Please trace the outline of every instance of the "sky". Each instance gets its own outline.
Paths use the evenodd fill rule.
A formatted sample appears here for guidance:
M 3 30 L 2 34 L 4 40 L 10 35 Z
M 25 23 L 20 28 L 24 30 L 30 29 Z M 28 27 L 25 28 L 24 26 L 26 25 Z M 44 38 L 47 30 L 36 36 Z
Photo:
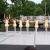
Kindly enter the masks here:
M 28 1 L 32 1 L 38 4 L 39 2 L 40 4 L 42 0 L 30 0 Z M 10 4 L 12 4 L 10 0 L 8 0 L 6 1 Z
M 38 4 L 39 2 L 40 4 L 42 0 L 30 0 L 28 1 L 32 1 Z
M 11 4 L 13 3 L 9 0 L 6 1 L 10 4 Z

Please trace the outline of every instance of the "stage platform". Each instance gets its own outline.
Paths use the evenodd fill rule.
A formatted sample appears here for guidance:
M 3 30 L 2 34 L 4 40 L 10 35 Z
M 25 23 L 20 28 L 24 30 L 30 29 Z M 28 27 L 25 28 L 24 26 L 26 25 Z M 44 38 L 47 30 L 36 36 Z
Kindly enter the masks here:
M 24 49 L 28 47 L 28 46 L 29 45 L 0 45 L 0 50 L 26 50 Z M 50 50 L 50 46 L 48 45 L 39 45 L 35 47 L 37 48 L 35 49 L 40 50 Z M 34 47 L 30 45 L 29 47 L 30 47 Z
M 49 32 L 42 31 L 38 31 L 37 34 L 35 31 L 31 31 L 27 32 L 28 31 L 21 31 L 23 32 L 18 31 L 14 32 L 15 31 L 11 31 L 7 32 L 0 32 L 0 45 L 32 45 L 33 47 L 34 43 L 34 34 L 36 33 L 36 43 L 35 41 L 36 45 L 50 45 L 50 32 L 48 31 Z

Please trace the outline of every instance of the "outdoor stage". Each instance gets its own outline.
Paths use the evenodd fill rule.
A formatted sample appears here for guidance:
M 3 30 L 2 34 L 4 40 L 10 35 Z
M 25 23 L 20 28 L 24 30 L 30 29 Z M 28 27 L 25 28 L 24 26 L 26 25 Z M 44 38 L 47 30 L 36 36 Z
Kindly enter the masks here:
M 0 32 L 0 50 L 23 50 L 28 46 L 34 46 L 34 35 L 35 31 L 28 31 L 30 32 L 22 31 L 23 32 L 17 31 L 16 33 L 13 31 L 8 31 L 10 32 L 5 33 L 7 32 Z M 36 43 L 37 47 L 36 45 L 37 50 L 50 50 L 50 32 L 44 32 L 46 31 L 41 32 L 43 31 L 38 31 L 36 35 Z
M 19 32 L 21 31 L 13 32 L 15 31 L 10 31 L 8 32 L 0 32 L 0 46 L 1 44 L 8 45 L 34 45 L 34 33 L 36 33 L 36 38 L 35 36 L 36 40 L 35 38 L 36 42 L 35 40 L 36 45 L 50 45 L 50 32 L 44 32 L 46 31 L 41 32 L 43 31 L 38 31 L 37 33 L 34 31 L 28 31 L 30 32 L 25 31 Z

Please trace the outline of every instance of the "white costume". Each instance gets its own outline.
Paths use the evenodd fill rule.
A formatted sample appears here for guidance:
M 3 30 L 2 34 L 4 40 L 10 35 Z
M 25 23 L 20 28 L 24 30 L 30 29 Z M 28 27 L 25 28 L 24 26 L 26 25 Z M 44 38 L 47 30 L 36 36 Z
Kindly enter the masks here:
M 38 25 L 38 20 L 35 20 L 35 28 L 36 28 L 40 27 Z
M 6 19 L 5 22 L 5 27 L 8 27 L 10 25 L 8 23 L 10 22 Z
M 16 22 L 17 21 L 13 20 L 13 26 L 16 27 Z
M 48 20 L 45 20 L 45 28 L 48 27 Z
M 20 19 L 19 23 L 19 27 L 22 27 L 22 21 Z
M 29 27 L 29 20 L 27 20 L 26 23 L 26 27 Z

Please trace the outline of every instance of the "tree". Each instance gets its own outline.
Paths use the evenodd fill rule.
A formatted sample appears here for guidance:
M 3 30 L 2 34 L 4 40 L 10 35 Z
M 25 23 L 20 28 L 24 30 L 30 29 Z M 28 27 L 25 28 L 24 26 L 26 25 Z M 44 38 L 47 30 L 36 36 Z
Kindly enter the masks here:
M 23 15 L 30 16 L 34 15 L 34 11 L 35 3 L 31 1 L 27 1 L 24 5 L 23 3 Z
M 28 16 L 32 16 L 36 15 L 34 16 L 39 15 L 44 15 L 45 13 L 45 2 L 48 4 L 46 5 L 47 7 L 46 11 L 47 10 L 46 12 L 50 14 L 50 6 L 47 5 L 49 5 L 48 1 L 50 0 L 44 0 L 40 3 L 42 4 L 35 4 L 34 2 L 26 0 L 11 0 L 13 4 L 14 3 L 15 4 L 11 7 L 10 5 L 10 9 L 8 10 L 10 10 L 10 14 L 15 17 L 18 16 L 23 15 Z
M 45 14 L 45 7 L 46 7 L 46 15 L 48 15 L 49 14 L 50 16 L 50 0 L 43 0 L 41 3 L 41 5 L 43 9 L 43 10 Z M 46 5 L 46 6 L 45 6 L 45 5 Z
M 7 6 L 7 2 L 4 0 L 0 0 L 0 18 L 3 18 L 3 14 L 6 12 Z
M 35 16 L 44 15 L 43 9 L 42 8 L 38 6 L 39 7 L 35 7 L 34 14 Z
M 21 15 L 25 15 L 29 16 L 30 15 L 34 15 L 34 11 L 35 3 L 31 1 L 25 0 L 11 0 L 14 4 L 15 7 L 13 8 L 17 7 L 16 8 L 15 12 L 16 10 L 16 14 Z
M 22 4 L 20 0 L 16 0 L 14 3 L 14 5 L 10 5 L 10 6 L 8 10 L 11 16 L 13 17 L 17 17 L 18 18 L 20 16 L 21 12 L 21 4 Z

